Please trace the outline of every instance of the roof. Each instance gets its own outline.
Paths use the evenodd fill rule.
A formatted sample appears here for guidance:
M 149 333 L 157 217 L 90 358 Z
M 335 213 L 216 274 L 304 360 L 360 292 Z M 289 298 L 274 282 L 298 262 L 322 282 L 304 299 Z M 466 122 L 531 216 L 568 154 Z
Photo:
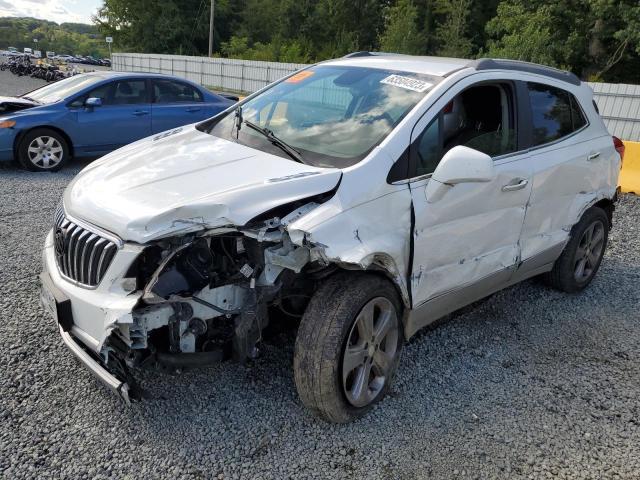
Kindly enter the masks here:
M 374 68 L 397 70 L 434 76 L 443 77 L 448 75 L 467 66 L 469 60 L 453 58 L 424 56 L 414 56 L 398 54 L 385 54 L 366 52 L 359 52 L 356 54 L 351 54 L 340 59 L 330 60 L 323 64 L 351 66 L 358 66 Z
M 158 73 L 134 72 L 115 71 L 105 70 L 100 71 L 86 72 L 87 75 L 99 76 L 107 78 L 120 77 L 124 76 L 129 77 L 160 77 L 164 78 L 169 77 L 169 75 Z
M 543 65 L 527 62 L 505 59 L 493 59 L 485 58 L 474 60 L 465 59 L 427 56 L 413 56 L 400 54 L 377 52 L 355 52 L 339 59 L 326 62 L 335 65 L 355 65 L 376 68 L 386 68 L 436 76 L 445 77 L 464 68 L 471 68 L 477 71 L 496 70 L 505 70 L 520 71 L 545 76 L 577 85 L 581 84 L 580 79 L 572 73 Z

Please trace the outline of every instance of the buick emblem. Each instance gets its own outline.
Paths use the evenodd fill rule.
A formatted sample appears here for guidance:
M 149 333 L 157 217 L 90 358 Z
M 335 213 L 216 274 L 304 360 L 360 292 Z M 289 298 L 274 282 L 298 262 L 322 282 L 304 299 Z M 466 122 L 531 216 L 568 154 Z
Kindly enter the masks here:
M 54 245 L 56 256 L 60 256 L 64 255 L 65 247 L 65 231 L 60 228 L 58 228 L 55 233 L 54 238 Z

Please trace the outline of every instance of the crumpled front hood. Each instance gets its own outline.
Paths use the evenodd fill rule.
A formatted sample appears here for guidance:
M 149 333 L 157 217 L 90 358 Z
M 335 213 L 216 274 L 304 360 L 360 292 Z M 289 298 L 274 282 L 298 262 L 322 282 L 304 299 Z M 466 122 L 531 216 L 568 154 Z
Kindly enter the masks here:
M 109 154 L 85 168 L 68 186 L 64 195 L 64 208 L 72 216 L 89 222 L 115 234 L 124 240 L 143 243 L 156 239 L 190 231 L 229 225 L 241 226 L 257 215 L 288 202 L 329 191 L 337 185 L 341 176 L 340 170 L 312 167 L 218 138 L 199 131 L 192 125 L 139 141 Z
M 20 97 L 14 97 L 0 96 L 0 117 L 4 114 L 10 113 L 41 105 L 35 102 L 30 101 Z

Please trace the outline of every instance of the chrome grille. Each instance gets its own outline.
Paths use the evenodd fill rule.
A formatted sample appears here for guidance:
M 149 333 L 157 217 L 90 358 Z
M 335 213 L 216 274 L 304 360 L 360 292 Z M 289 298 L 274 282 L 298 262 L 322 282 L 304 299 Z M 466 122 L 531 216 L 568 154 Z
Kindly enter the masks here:
M 54 217 L 54 244 L 57 265 L 63 275 L 72 280 L 89 287 L 94 287 L 99 284 L 114 257 L 118 246 L 113 242 L 76 224 L 65 217 L 63 210 L 59 207 L 56 211 Z

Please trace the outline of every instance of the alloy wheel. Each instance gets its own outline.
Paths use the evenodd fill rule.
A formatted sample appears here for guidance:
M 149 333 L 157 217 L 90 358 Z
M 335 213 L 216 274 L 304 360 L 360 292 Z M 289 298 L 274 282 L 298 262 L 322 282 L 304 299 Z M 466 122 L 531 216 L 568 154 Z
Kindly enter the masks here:
M 586 281 L 590 278 L 597 267 L 603 252 L 605 234 L 604 225 L 601 220 L 596 220 L 586 228 L 579 242 L 574 259 L 574 277 L 576 281 L 581 283 Z
M 375 399 L 387 383 L 398 353 L 398 340 L 399 330 L 397 313 L 391 301 L 383 297 L 378 297 L 369 301 L 361 310 L 351 328 L 343 356 L 342 369 L 343 388 L 346 398 L 350 404 L 356 407 L 364 407 Z

